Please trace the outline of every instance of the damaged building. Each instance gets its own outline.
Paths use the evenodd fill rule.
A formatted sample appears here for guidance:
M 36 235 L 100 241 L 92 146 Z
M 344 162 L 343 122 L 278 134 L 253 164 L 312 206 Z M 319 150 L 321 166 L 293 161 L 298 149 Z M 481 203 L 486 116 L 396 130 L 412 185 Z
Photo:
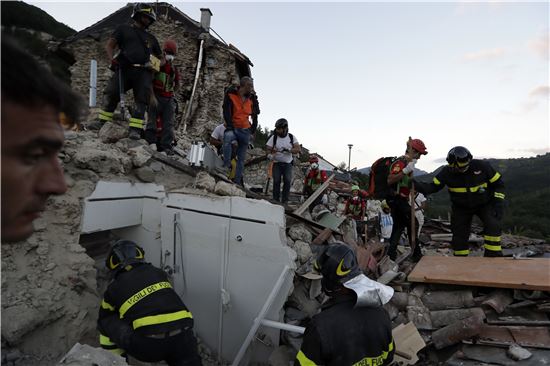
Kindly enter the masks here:
M 141 140 L 134 141 L 125 137 L 126 126 L 112 122 L 98 133 L 87 131 L 66 131 L 66 144 L 60 154 L 69 191 L 65 195 L 52 197 L 42 217 L 35 222 L 36 233 L 22 244 L 2 247 L 2 365 L 127 365 L 123 359 L 98 350 L 96 323 L 98 309 L 108 276 L 104 263 L 109 246 L 118 238 L 133 239 L 145 248 L 147 260 L 169 273 L 176 289 L 194 314 L 200 354 L 205 365 L 290 365 L 300 346 L 304 328 L 326 300 L 318 274 L 312 270 L 312 261 L 324 245 L 339 239 L 355 249 L 363 272 L 378 283 L 392 288 L 393 297 L 384 304 L 392 322 L 397 362 L 406 365 L 483 365 L 537 365 L 550 363 L 550 285 L 549 244 L 543 241 L 504 235 L 502 244 L 507 258 L 452 258 L 449 223 L 428 219 L 422 237 L 425 257 L 417 264 L 407 261 L 408 248 L 400 246 L 400 260 L 390 261 L 374 229 L 361 241 L 349 219 L 338 215 L 338 189 L 332 191 L 327 207 L 320 206 L 309 212 L 307 202 L 296 200 L 286 207 L 268 202 L 270 197 L 265 152 L 251 149 L 245 169 L 249 185 L 240 189 L 214 170 L 216 163 L 201 164 L 188 156 L 194 140 L 205 140 L 220 120 L 224 88 L 250 73 L 251 62 L 236 49 L 208 34 L 210 11 L 203 9 L 200 23 L 193 20 L 168 3 L 156 3 L 158 19 L 151 29 L 160 40 L 175 38 L 181 48 L 177 59 L 184 78 L 183 88 L 178 95 L 180 128 L 178 145 L 187 156 L 166 157 Z M 129 5 L 61 43 L 60 49 L 76 58 L 72 68 L 73 87 L 88 96 L 90 60 L 98 61 L 98 98 L 110 74 L 103 47 L 114 26 L 131 18 Z M 374 226 L 380 209 L 380 201 L 370 200 L 366 217 Z M 296 162 L 293 192 L 302 192 L 303 166 Z M 473 246 L 483 241 L 475 234 L 470 239 Z M 322 194 L 330 183 L 323 184 L 314 194 Z M 95 117 L 91 107 L 90 120 Z

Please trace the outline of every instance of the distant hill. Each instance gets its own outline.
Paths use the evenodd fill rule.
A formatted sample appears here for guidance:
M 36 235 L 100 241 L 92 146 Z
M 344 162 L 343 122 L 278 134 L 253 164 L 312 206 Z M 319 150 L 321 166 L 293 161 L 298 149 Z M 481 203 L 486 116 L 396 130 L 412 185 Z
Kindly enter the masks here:
M 70 81 L 70 76 L 69 67 L 74 61 L 71 57 L 63 56 L 52 52 L 48 47 L 51 41 L 57 41 L 69 37 L 77 32 L 66 25 L 59 22 L 42 10 L 36 7 L 20 1 L 1 1 L 1 22 L 3 33 L 11 36 L 16 39 L 21 45 L 34 55 L 45 61 L 50 67 L 54 74 L 68 82 Z
M 501 173 L 506 189 L 506 211 L 503 221 L 504 231 L 525 236 L 550 240 L 550 153 L 531 158 L 505 159 L 488 159 L 492 166 Z M 450 203 L 448 191 L 444 189 L 430 197 L 427 213 L 428 217 L 439 217 L 446 218 L 450 208 Z M 430 181 L 439 169 L 420 179 L 424 181 Z

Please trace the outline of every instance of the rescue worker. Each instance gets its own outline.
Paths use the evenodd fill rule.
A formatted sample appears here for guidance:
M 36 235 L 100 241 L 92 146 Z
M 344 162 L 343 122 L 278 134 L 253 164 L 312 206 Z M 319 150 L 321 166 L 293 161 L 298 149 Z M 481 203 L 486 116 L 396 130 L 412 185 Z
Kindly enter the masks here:
M 420 245 L 417 239 L 417 232 L 411 232 L 411 207 L 409 203 L 409 197 L 411 189 L 412 179 L 412 175 L 416 162 L 421 156 L 428 153 L 425 145 L 422 140 L 409 138 L 405 154 L 397 159 L 391 164 L 387 182 L 392 189 L 391 195 L 385 199 L 391 209 L 393 224 L 388 251 L 389 257 L 395 261 L 397 254 L 397 246 L 403 230 L 407 227 L 407 233 L 411 247 L 414 234 L 416 244 L 411 259 L 414 261 L 419 261 L 422 255 Z M 415 222 L 417 217 L 414 217 Z
M 48 196 L 64 194 L 67 189 L 61 160 L 58 155 L 64 144 L 64 129 L 76 127 L 86 109 L 83 99 L 38 62 L 36 58 L 19 46 L 15 40 L 2 33 L 1 38 L 1 120 L 2 127 L 1 140 L 1 238 L 2 244 L 19 242 L 31 236 L 34 232 L 33 223 L 46 208 Z
M 484 226 L 484 257 L 502 257 L 501 242 L 501 221 L 503 216 L 505 195 L 503 180 L 500 173 L 495 170 L 488 162 L 474 159 L 468 149 L 462 146 L 456 146 L 449 151 L 447 157 L 447 166 L 443 167 L 430 183 L 415 182 L 415 186 L 419 192 L 430 194 L 438 191 L 447 186 L 452 205 L 451 226 L 453 236 L 451 245 L 455 256 L 469 256 L 468 240 L 470 235 L 472 219 L 475 214 L 480 218 Z
M 281 118 L 276 121 L 274 134 L 270 136 L 266 143 L 266 151 L 269 160 L 273 160 L 272 176 L 273 180 L 273 200 L 285 204 L 288 202 L 293 176 L 293 154 L 298 154 L 301 149 L 297 139 L 289 131 L 288 122 L 285 118 Z M 283 184 L 282 193 L 280 187 L 282 179 Z
M 202 365 L 197 349 L 197 344 L 193 331 L 193 320 L 192 315 L 172 287 L 165 272 L 145 262 L 143 249 L 134 242 L 127 240 L 119 240 L 112 248 L 106 259 L 106 265 L 114 277 L 105 292 L 99 311 L 98 324 L 101 346 L 123 356 L 129 355 L 143 362 L 158 362 L 164 360 L 169 366 Z
M 364 200 L 360 196 L 360 187 L 354 184 L 351 188 L 351 193 L 352 195 L 346 202 L 344 213 L 344 215 L 353 219 L 355 224 L 358 237 L 362 237 L 364 230 L 364 221 L 366 209 L 366 205 Z
M 223 104 L 223 114 L 226 127 L 224 134 L 223 154 L 224 156 L 224 167 L 229 171 L 231 170 L 232 148 L 233 141 L 237 141 L 237 163 L 234 182 L 243 186 L 243 173 L 247 150 L 251 139 L 251 135 L 254 135 L 258 125 L 258 116 L 260 111 L 257 97 L 254 90 L 253 80 L 250 76 L 241 77 L 239 87 L 231 87 L 226 91 Z M 252 124 L 250 121 L 250 116 L 252 119 Z
M 364 276 L 358 266 L 356 255 L 351 248 L 340 242 L 326 245 L 314 264 L 315 269 L 322 274 L 322 289 L 330 299 L 323 305 L 320 313 L 314 316 L 305 331 L 301 348 L 296 357 L 295 365 L 323 365 L 328 366 L 373 365 L 384 366 L 392 363 L 394 354 L 394 345 L 392 334 L 391 321 L 385 309 L 380 305 L 369 304 L 359 300 L 357 293 L 348 287 L 346 283 L 359 276 Z M 364 286 L 361 292 L 372 291 L 373 285 L 368 289 Z M 393 290 L 387 299 L 393 295 Z
M 304 185 L 303 192 L 306 199 L 310 197 L 328 178 L 325 171 L 319 169 L 319 160 L 317 156 L 313 155 L 309 159 L 309 170 L 305 177 L 304 181 Z M 314 202 L 310 205 L 310 209 L 321 203 L 323 199 L 324 195 L 319 195 Z
M 134 96 L 135 107 L 129 120 L 129 139 L 140 139 L 143 128 L 145 112 L 149 103 L 152 80 L 152 69 L 157 61 L 161 58 L 162 54 L 158 41 L 147 29 L 156 19 L 156 15 L 152 6 L 144 3 L 138 3 L 134 6 L 131 18 L 134 20 L 131 25 L 125 24 L 117 26 L 106 46 L 107 59 L 111 61 L 111 68 L 114 72 L 105 90 L 103 107 L 99 112 L 99 120 L 88 126 L 89 129 L 98 130 L 102 127 L 104 122 L 113 120 L 114 111 L 119 103 L 121 95 L 120 87 L 123 86 L 122 94 L 132 88 Z
M 168 155 L 173 155 L 174 129 L 174 121 L 176 105 L 176 100 L 173 93 L 179 89 L 180 83 L 180 75 L 173 63 L 174 59 L 177 54 L 177 43 L 173 40 L 166 40 L 163 45 L 163 62 L 160 67 L 160 71 L 154 74 L 153 85 L 154 94 L 156 99 L 156 105 L 151 105 L 149 109 L 148 121 L 145 132 L 145 138 L 150 144 L 157 143 L 157 151 L 163 151 Z M 157 119 L 161 118 L 162 131 L 159 140 L 157 137 Z

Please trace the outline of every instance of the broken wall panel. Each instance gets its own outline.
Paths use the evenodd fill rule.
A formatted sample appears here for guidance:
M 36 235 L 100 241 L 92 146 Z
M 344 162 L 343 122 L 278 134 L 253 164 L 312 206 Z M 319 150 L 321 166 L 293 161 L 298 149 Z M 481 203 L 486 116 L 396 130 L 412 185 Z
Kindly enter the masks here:
M 534 258 L 517 260 L 509 258 L 461 257 L 424 256 L 407 278 L 412 282 L 418 282 L 465 285 L 502 288 L 523 289 L 550 291 L 550 259 L 544 258 Z

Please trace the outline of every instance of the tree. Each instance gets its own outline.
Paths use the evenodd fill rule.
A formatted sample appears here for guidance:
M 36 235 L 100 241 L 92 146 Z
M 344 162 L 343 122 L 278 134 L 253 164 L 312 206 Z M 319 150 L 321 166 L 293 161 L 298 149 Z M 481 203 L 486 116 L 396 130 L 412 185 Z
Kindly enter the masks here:
M 337 165 L 337 168 L 342 171 L 347 171 L 347 164 L 344 162 L 342 162 Z

